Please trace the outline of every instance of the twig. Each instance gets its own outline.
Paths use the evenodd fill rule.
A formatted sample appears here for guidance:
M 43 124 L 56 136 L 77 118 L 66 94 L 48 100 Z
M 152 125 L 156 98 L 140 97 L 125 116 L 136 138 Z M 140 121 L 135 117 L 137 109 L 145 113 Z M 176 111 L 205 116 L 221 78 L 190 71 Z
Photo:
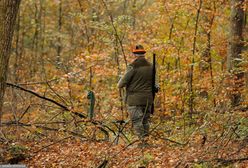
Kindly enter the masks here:
M 6 137 L 2 131 L 3 130 L 0 130 L 0 134 L 1 134 L 3 138 L 0 138 L 0 141 L 2 139 L 7 142 L 9 141 Z
M 61 142 L 72 137 L 73 136 L 70 136 L 66 137 L 55 142 L 45 146 L 38 150 L 32 153 L 36 153 L 35 154 L 43 150 L 44 149 L 45 149 L 51 146 Z
M 48 82 L 47 81 L 47 85 L 52 92 L 61 100 L 66 104 L 67 104 L 66 100 L 54 90 Z
M 175 143 L 179 145 L 183 145 L 184 146 L 188 144 L 188 142 L 184 143 L 181 143 L 167 138 L 161 137 L 157 132 L 156 134 L 159 139 L 160 139 L 168 141 L 172 143 Z
M 57 131 L 55 132 L 61 131 L 72 135 L 75 136 L 82 138 L 86 138 L 86 137 L 80 134 L 73 131 L 59 129 L 55 128 L 47 127 L 41 125 L 33 124 L 22 123 L 22 122 L 11 121 L 9 122 L 2 123 L 2 127 L 4 125 L 8 126 L 11 125 L 15 125 L 27 127 L 31 127 L 34 126 L 41 129 L 51 131 Z
M 216 158 L 215 158 L 207 160 L 193 161 L 188 161 L 188 163 L 197 163 L 212 162 L 217 162 L 223 164 L 229 164 L 237 162 L 240 162 L 248 160 L 248 157 L 243 157 L 245 158 L 231 159 Z
M 41 84 L 45 84 L 55 81 L 59 80 L 56 78 L 54 79 L 52 79 L 48 81 L 34 82 L 20 83 L 16 84 L 19 85 L 32 85 Z
M 94 124 L 95 125 L 99 125 L 104 127 L 114 134 L 115 135 L 116 135 L 115 131 L 108 126 L 98 121 L 94 120 L 79 120 L 81 121 L 76 121 L 76 123 L 89 122 Z
M 26 113 L 27 113 L 31 106 L 29 105 L 26 109 L 22 114 L 18 120 L 18 122 L 23 118 Z

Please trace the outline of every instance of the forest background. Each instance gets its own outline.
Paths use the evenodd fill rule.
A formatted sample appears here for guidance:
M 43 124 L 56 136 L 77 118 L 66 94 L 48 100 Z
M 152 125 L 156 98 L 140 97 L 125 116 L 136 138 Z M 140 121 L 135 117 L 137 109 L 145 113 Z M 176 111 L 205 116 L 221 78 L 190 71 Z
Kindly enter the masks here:
M 247 0 L 107 0 L 22 0 L 16 14 L 15 25 L 11 27 L 14 31 L 8 67 L 5 95 L 1 112 L 1 121 L 0 140 L 1 144 L 0 163 L 17 163 L 21 161 L 29 166 L 40 167 L 76 166 L 87 167 L 98 167 L 102 166 L 113 167 L 138 167 L 178 167 L 182 166 L 200 167 L 227 166 L 234 165 L 242 167 L 247 165 L 248 117 L 247 112 L 248 108 L 247 39 Z M 116 88 L 120 76 L 125 72 L 126 66 L 134 59 L 130 49 L 137 44 L 142 44 L 147 51 L 146 58 L 152 62 L 152 54 L 156 53 L 160 92 L 156 95 L 155 104 L 155 113 L 152 117 L 151 133 L 149 142 L 157 146 L 156 148 L 140 149 L 133 147 L 137 141 L 133 135 L 130 122 L 124 123 L 124 127 L 118 121 L 123 120 L 128 121 L 127 111 L 123 102 L 123 93 Z M 95 103 L 90 102 L 89 90 L 95 93 Z M 94 119 L 89 119 L 89 112 L 94 103 Z

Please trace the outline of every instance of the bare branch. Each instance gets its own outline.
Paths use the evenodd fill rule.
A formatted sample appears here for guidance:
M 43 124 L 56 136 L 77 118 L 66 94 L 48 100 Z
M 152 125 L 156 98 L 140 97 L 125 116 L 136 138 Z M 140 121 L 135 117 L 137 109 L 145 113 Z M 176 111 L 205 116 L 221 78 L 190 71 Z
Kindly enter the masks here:
M 42 96 L 39 94 L 33 91 L 29 90 L 17 85 L 10 83 L 7 82 L 6 85 L 9 87 L 11 87 L 22 90 L 23 91 L 27 92 L 35 96 L 50 102 L 58 106 L 64 110 L 66 111 L 70 111 L 74 114 L 80 117 L 81 118 L 87 118 L 86 116 L 81 113 L 77 112 L 72 112 L 69 108 L 62 104 L 50 98 L 43 96 Z

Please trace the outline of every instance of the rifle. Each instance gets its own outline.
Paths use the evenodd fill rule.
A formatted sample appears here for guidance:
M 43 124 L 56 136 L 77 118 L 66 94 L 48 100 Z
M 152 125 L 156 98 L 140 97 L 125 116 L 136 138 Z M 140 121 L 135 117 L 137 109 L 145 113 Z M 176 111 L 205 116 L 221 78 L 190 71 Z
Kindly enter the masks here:
M 153 53 L 153 61 L 152 76 L 152 91 L 153 101 L 152 105 L 151 114 L 155 113 L 154 112 L 154 103 L 155 95 L 157 91 L 156 84 L 156 55 L 157 54 Z

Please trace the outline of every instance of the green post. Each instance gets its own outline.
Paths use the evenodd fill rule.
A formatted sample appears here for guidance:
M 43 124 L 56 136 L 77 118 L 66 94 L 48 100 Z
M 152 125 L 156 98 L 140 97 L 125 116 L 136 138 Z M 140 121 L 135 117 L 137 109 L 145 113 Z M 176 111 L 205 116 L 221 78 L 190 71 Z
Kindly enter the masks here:
M 94 112 L 95 98 L 94 92 L 90 90 L 89 92 L 88 90 L 87 99 L 91 100 L 90 101 L 90 107 L 88 113 L 88 117 L 91 121 L 92 120 L 94 116 Z

